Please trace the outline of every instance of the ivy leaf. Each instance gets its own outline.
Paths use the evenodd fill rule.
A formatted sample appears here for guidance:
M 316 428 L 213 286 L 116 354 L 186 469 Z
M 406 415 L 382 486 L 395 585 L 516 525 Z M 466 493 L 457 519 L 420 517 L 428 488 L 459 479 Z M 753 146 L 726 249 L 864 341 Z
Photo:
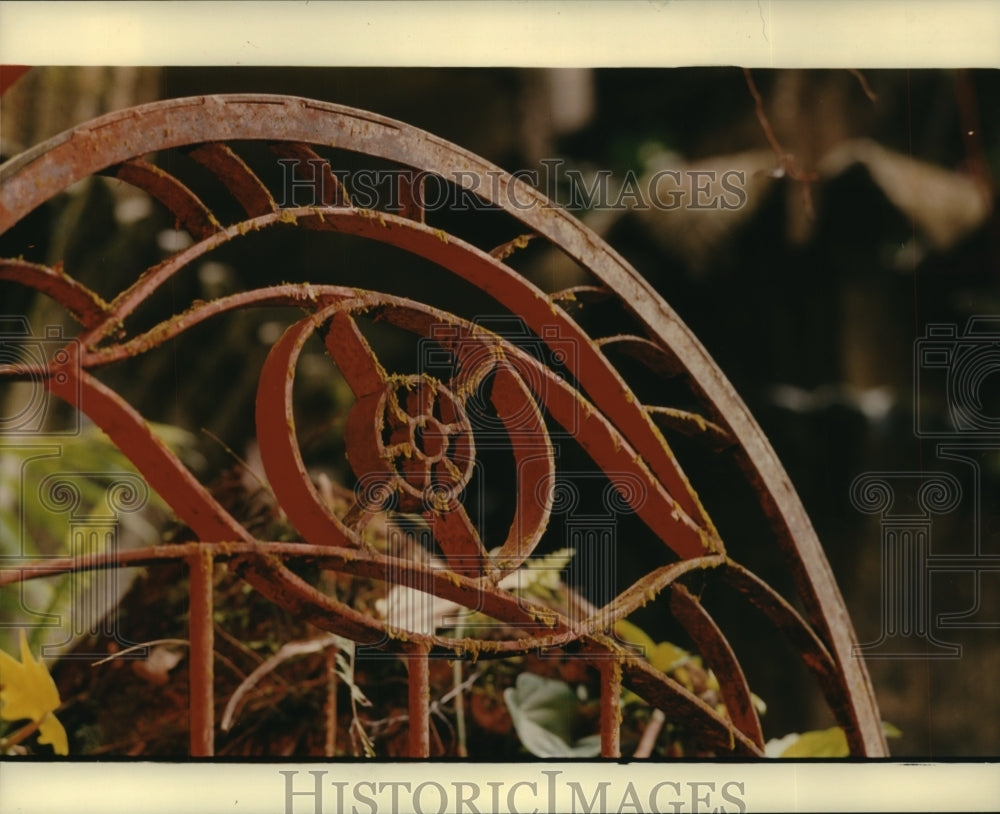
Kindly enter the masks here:
M 68 755 L 68 739 L 63 727 L 53 714 L 60 704 L 58 690 L 43 662 L 33 660 L 23 628 L 20 633 L 20 662 L 0 649 L 0 718 L 11 721 L 21 720 L 26 718 L 38 723 L 39 743 L 52 745 L 57 755 Z
M 516 687 L 505 689 L 504 698 L 519 738 L 524 746 L 537 757 L 558 759 L 595 757 L 600 754 L 600 735 L 591 735 L 574 742 L 571 730 L 577 712 L 579 700 L 570 687 L 564 682 L 530 673 L 521 673 L 516 679 Z

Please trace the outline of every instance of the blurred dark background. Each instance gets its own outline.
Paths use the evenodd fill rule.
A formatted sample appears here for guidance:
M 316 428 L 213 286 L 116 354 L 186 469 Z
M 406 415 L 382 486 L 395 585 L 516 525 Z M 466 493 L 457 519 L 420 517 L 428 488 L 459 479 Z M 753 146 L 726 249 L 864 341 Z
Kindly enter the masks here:
M 971 317 L 1000 315 L 1000 236 L 994 180 L 1000 172 L 1000 74 L 994 71 L 753 71 L 766 122 L 760 121 L 746 74 L 738 68 L 648 70 L 286 69 L 256 68 L 34 68 L 3 97 L 0 145 L 4 159 L 99 113 L 155 99 L 220 92 L 283 93 L 357 106 L 414 124 L 485 157 L 507 170 L 544 170 L 543 160 L 558 158 L 586 176 L 607 169 L 617 181 L 661 168 L 741 172 L 748 195 L 740 209 L 590 210 L 576 212 L 654 285 L 700 339 L 755 414 L 788 471 L 822 539 L 862 643 L 878 642 L 893 604 L 881 557 L 884 516 L 862 512 L 850 495 L 855 477 L 878 471 L 899 487 L 891 517 L 920 515 L 913 486 L 928 472 L 946 471 L 959 480 L 959 503 L 948 511 L 926 516 L 934 556 L 1000 555 L 1000 365 L 990 350 L 1000 342 L 1000 324 L 968 323 Z M 967 567 L 926 572 L 926 634 L 880 644 L 868 662 L 884 718 L 904 733 L 890 744 L 895 756 L 959 757 L 1000 755 L 1000 571 L 977 571 L 971 558 Z M 204 426 L 238 450 L 250 430 L 246 415 L 193 387 L 170 394 L 138 390 L 129 396 L 148 416 L 197 430 Z M 245 324 L 239 341 L 212 349 L 211 364 L 227 372 L 229 388 L 253 388 L 239 373 L 258 326 Z M 960 364 L 983 356 L 972 392 L 956 385 Z M 33 307 L 9 286 L 0 289 L 5 314 Z M 983 420 L 957 427 L 951 408 L 960 400 Z M 89 271 L 92 281 L 105 280 L 106 254 Z M 952 326 L 952 334 L 927 335 L 930 325 Z M 784 162 L 764 133 L 771 127 Z M 928 343 L 938 356 L 919 356 Z

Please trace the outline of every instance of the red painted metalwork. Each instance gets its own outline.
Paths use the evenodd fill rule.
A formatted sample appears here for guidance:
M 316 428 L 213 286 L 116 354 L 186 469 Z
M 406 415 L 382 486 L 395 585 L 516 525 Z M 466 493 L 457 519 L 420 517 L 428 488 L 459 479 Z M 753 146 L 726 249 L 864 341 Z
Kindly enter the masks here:
M 572 645 L 592 661 L 604 677 L 601 720 L 602 756 L 620 756 L 621 687 L 628 687 L 718 752 L 761 756 L 764 738 L 743 669 L 727 634 L 685 582 L 695 577 L 728 589 L 786 635 L 818 682 L 855 755 L 882 756 L 887 751 L 864 662 L 851 656 L 854 632 L 814 530 L 768 442 L 723 375 L 669 306 L 622 258 L 568 213 L 549 204 L 540 193 L 466 151 L 407 125 L 362 111 L 299 98 L 239 95 L 170 100 L 108 115 L 61 135 L 0 166 L 0 234 L 83 177 L 105 173 L 144 191 L 168 210 L 194 243 L 147 269 L 108 303 L 61 269 L 15 259 L 0 261 L 0 275 L 55 299 L 83 326 L 78 337 L 44 367 L 0 365 L 0 379 L 39 377 L 53 393 L 93 419 L 201 541 L 123 552 L 115 560 L 52 560 L 0 573 L 0 586 L 66 572 L 186 559 L 191 573 L 191 752 L 210 756 L 213 748 L 212 567 L 226 560 L 263 595 L 321 628 L 408 657 L 411 755 L 430 754 L 428 659 L 437 654 L 495 658 Z M 223 314 L 264 305 L 297 307 L 307 312 L 273 344 L 259 377 L 255 409 L 257 439 L 268 482 L 303 542 L 256 540 L 154 434 L 142 416 L 90 372 L 150 351 Z M 518 316 L 535 342 L 562 356 L 566 377 L 506 336 L 444 310 L 387 291 L 354 289 L 322 279 L 257 287 L 192 307 L 142 333 L 127 329 L 134 313 L 184 269 L 253 232 L 265 235 L 290 229 L 360 238 L 424 259 L 491 298 L 499 312 Z M 604 504 L 639 518 L 662 562 L 583 618 L 533 602 L 500 584 L 535 554 L 557 509 L 560 468 L 552 433 L 571 439 L 608 481 Z M 323 500 L 300 453 L 294 406 L 296 366 L 304 346 L 316 335 L 355 396 L 343 438 L 358 487 L 354 508 L 341 517 Z M 675 434 L 704 440 L 704 454 L 734 460 L 750 483 L 805 613 L 737 561 L 667 441 Z M 425 175 L 400 175 L 394 211 L 359 209 L 322 150 L 343 149 L 448 180 L 508 217 L 519 236 L 492 252 L 429 224 L 422 192 Z M 310 561 L 349 576 L 393 580 L 484 613 L 516 631 L 502 640 L 395 627 L 320 591 L 289 568 L 291 561 Z M 662 595 L 666 612 L 684 629 L 719 679 L 725 710 L 715 709 L 614 636 L 614 624 Z M 490 550 L 463 499 L 480 459 L 474 408 L 491 415 L 490 443 L 503 442 L 514 464 L 510 526 L 502 543 Z M 361 534 L 369 519 L 390 509 L 420 519 L 443 554 L 444 568 L 371 549 Z M 575 260 L 595 284 L 546 293 L 507 262 L 527 231 Z M 375 320 L 444 351 L 453 362 L 449 375 L 394 373 L 381 362 L 362 324 Z M 230 194 L 246 215 L 228 224 L 154 156 L 180 149 Z M 626 353 L 654 376 L 681 377 L 698 409 L 643 404 L 612 360 Z M 267 143 L 276 162 L 292 162 L 297 189 L 312 190 L 311 206 L 288 202 L 238 148 L 250 141 Z M 634 332 L 591 336 L 571 314 L 572 308 L 617 301 L 635 323 Z
M 30 70 L 31 66 L 15 65 L 0 65 L 0 96 L 22 76 Z
M 189 610 L 189 642 L 191 663 L 202 667 L 202 673 L 191 683 L 190 708 L 191 752 L 194 757 L 206 757 L 214 754 L 214 636 L 213 571 L 214 561 L 210 551 L 200 550 L 188 560 L 190 601 Z

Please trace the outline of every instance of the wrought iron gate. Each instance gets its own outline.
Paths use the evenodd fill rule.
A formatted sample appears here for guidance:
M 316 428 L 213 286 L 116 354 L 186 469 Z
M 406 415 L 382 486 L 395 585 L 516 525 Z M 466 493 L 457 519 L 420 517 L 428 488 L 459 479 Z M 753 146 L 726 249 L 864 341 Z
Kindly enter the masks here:
M 401 122 L 333 104 L 282 96 L 234 95 L 175 99 L 109 114 L 44 143 L 0 167 L 0 234 L 80 180 L 100 173 L 142 190 L 166 209 L 191 240 L 141 272 L 108 302 L 73 278 L 74 269 L 13 258 L 0 261 L 0 276 L 55 299 L 81 326 L 77 336 L 38 364 L 3 364 L 0 379 L 37 381 L 97 423 L 197 537 L 197 541 L 5 567 L 2 586 L 65 572 L 184 560 L 190 571 L 191 753 L 211 756 L 217 717 L 213 692 L 212 570 L 226 562 L 267 598 L 323 629 L 408 658 L 411 755 L 429 754 L 429 658 L 499 658 L 548 649 L 585 659 L 602 674 L 601 755 L 618 757 L 621 689 L 629 688 L 719 753 L 761 756 L 765 740 L 740 661 L 723 625 L 700 598 L 706 587 L 759 614 L 786 637 L 815 679 L 855 755 L 887 754 L 874 697 L 844 605 L 812 526 L 765 437 L 723 375 L 669 306 L 619 255 L 566 211 L 553 206 L 537 190 L 462 149 Z M 255 407 L 256 437 L 268 481 L 301 541 L 259 540 L 217 501 L 123 398 L 96 378 L 99 369 L 139 357 L 222 315 L 264 305 L 304 310 L 273 342 L 259 375 Z M 342 285 L 333 261 L 294 284 L 277 268 L 271 280 L 206 302 L 195 302 L 143 331 L 135 315 L 178 275 L 222 247 L 272 233 L 293 237 L 335 235 L 379 243 L 445 271 L 499 322 L 462 316 L 423 301 L 418 278 L 403 295 L 373 269 L 365 288 Z M 293 398 L 300 355 L 317 337 L 354 395 L 343 439 L 357 485 L 354 505 L 342 516 L 324 501 L 302 457 Z M 340 573 L 406 585 L 497 620 L 515 633 L 503 637 L 460 635 L 394 622 L 352 607 L 306 581 L 294 566 L 307 561 Z M 508 579 L 542 550 L 556 518 L 566 539 L 602 553 L 588 567 L 596 574 L 622 558 L 646 571 L 623 586 L 611 581 L 572 611 L 555 611 L 519 597 Z M 616 623 L 648 603 L 680 625 L 718 678 L 723 706 L 714 708 L 649 662 L 615 631 Z M 794 589 L 787 598 L 742 562 L 761 554 L 731 520 L 721 534 L 714 519 L 721 499 L 699 497 L 733 471 L 751 499 L 739 504 L 770 530 L 766 554 L 779 562 Z M 387 512 L 418 524 L 435 562 L 374 548 L 363 539 L 364 525 Z M 551 291 L 517 266 L 527 241 L 562 251 L 590 281 Z M 484 462 L 503 467 L 507 488 L 507 531 L 488 543 L 471 485 L 489 476 Z M 395 184 L 390 204 L 369 208 L 339 170 L 340 155 L 378 162 Z M 502 245 L 476 245 L 476 228 L 459 235 L 429 202 L 433 183 L 437 201 L 464 202 L 470 222 L 489 216 Z M 421 361 L 416 371 L 398 372 L 379 355 L 379 325 L 410 341 Z M 224 190 L 240 211 L 228 216 L 194 189 L 201 182 Z M 600 510 L 569 512 L 570 502 L 600 494 Z M 636 518 L 627 540 L 615 533 L 625 516 Z

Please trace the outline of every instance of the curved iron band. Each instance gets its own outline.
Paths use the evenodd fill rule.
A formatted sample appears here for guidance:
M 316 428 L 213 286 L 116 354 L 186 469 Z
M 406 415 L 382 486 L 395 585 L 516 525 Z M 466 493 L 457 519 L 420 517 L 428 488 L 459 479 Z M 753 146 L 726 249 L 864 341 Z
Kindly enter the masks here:
M 831 645 L 847 686 L 849 712 L 855 725 L 847 728 L 851 750 L 876 757 L 888 753 L 864 661 L 850 656 L 856 639 L 833 576 L 808 518 L 765 437 L 725 377 L 672 310 L 610 247 L 567 213 L 550 207 L 539 193 L 472 154 L 416 128 L 341 106 L 296 98 L 238 95 L 171 100 L 104 116 L 83 128 L 61 134 L 0 167 L 0 232 L 74 181 L 137 155 L 206 140 L 255 139 L 317 143 L 365 152 L 456 179 L 497 177 L 497 189 L 476 191 L 483 199 L 500 204 L 511 188 L 518 190 L 518 199 L 538 204 L 530 209 L 519 209 L 515 217 L 550 240 L 610 287 L 679 359 L 703 400 L 741 445 L 735 456 L 751 482 L 758 487 L 775 536 L 793 565 L 794 576 L 811 618 Z M 138 133 L 132 124 L 141 115 L 143 126 Z
M 555 472 L 554 452 L 541 413 L 527 384 L 513 371 L 504 354 L 502 342 L 481 332 L 478 336 L 464 336 L 455 350 L 459 365 L 451 381 L 443 383 L 461 401 L 476 391 L 490 372 L 496 375 L 488 394 L 507 435 L 517 472 L 515 510 L 510 530 L 496 560 L 489 562 L 477 530 L 453 494 L 422 513 L 455 570 L 473 573 L 488 568 L 494 581 L 502 577 L 505 559 L 511 559 L 510 571 L 534 550 L 548 523 L 552 502 L 551 494 L 540 501 L 526 485 L 537 481 L 552 482 Z M 384 398 L 389 378 L 353 318 L 353 312 L 366 312 L 372 309 L 370 294 L 363 303 L 336 306 L 325 338 L 326 349 L 346 377 L 358 401 L 349 414 L 345 431 L 351 465 L 359 479 L 386 467 L 375 444 L 383 429 L 371 409 Z M 433 321 L 428 313 L 424 318 L 393 320 L 396 325 L 428 339 L 434 329 L 446 327 L 445 321 Z M 287 358 L 277 366 L 274 387 L 280 386 L 281 366 L 292 367 L 295 360 Z M 290 416 L 292 409 L 291 391 L 285 386 L 285 408 Z M 468 450 L 474 457 L 473 429 L 469 427 Z M 308 333 L 310 325 L 304 320 L 298 325 Z M 457 336 L 460 329 L 456 322 L 449 326 Z M 471 457 L 466 464 L 470 475 L 474 461 Z M 261 381 L 260 394 L 269 392 Z M 529 436 L 513 438 L 512 431 Z M 373 306 L 378 314 L 382 304 Z
M 149 483 L 203 541 L 254 540 L 242 526 L 225 511 L 158 438 L 151 433 L 141 416 L 119 396 L 92 377 L 71 358 L 62 366 L 68 376 L 51 376 L 50 390 L 91 417 L 132 461 L 143 462 L 142 470 Z M 281 304 L 307 305 L 357 295 L 356 291 L 333 286 L 313 286 L 303 284 L 242 293 L 211 303 L 200 305 L 132 340 L 135 349 L 146 349 L 217 313 L 248 305 Z M 650 504 L 649 517 L 669 517 L 674 511 L 670 496 L 662 490 L 615 427 L 593 410 L 580 442 L 609 470 L 640 467 L 634 474 L 659 491 L 660 501 Z M 556 419 L 569 424 L 568 414 L 577 406 L 579 396 L 568 385 L 527 354 L 509 346 L 504 354 L 514 367 L 547 377 L 547 393 L 553 397 L 550 406 Z M 422 313 L 419 325 L 428 330 L 431 325 L 454 319 L 448 314 L 398 298 L 376 295 L 358 301 L 356 307 L 386 306 L 386 319 L 413 330 L 417 326 L 412 313 Z M 333 530 L 348 532 L 334 515 L 322 512 L 315 517 L 317 535 L 322 539 Z M 88 363 L 103 364 L 127 354 L 122 347 L 111 347 L 87 355 Z M 323 510 L 317 494 L 313 494 L 305 511 Z M 267 595 L 270 584 L 266 579 L 251 579 Z M 457 323 L 481 336 L 486 332 L 469 323 Z M 295 577 L 283 565 L 275 562 L 271 565 L 291 578 Z M 693 558 L 704 552 L 703 546 L 685 553 Z M 342 605 L 337 611 L 352 619 L 351 609 Z M 322 320 L 326 314 L 309 316 L 305 321 Z M 696 566 L 697 560 L 689 559 L 677 565 Z M 625 603 L 619 607 L 622 617 L 631 605 Z M 679 514 L 672 528 L 684 527 Z M 71 342 L 72 353 L 78 353 L 79 345 Z M 689 519 L 691 532 L 700 531 Z M 600 455 L 613 455 L 612 460 L 602 460 Z M 295 512 L 296 523 L 301 523 L 301 513 Z M 308 475 L 294 480 L 308 483 Z M 289 370 L 281 367 L 281 374 L 287 376 Z M 503 557 L 508 558 L 515 552 L 507 551 Z M 338 306 L 325 309 L 332 314 Z
M 487 254 L 455 238 L 443 237 L 438 231 L 406 219 L 365 210 L 299 208 L 264 215 L 217 232 L 151 268 L 111 303 L 105 321 L 82 334 L 80 340 L 90 348 L 118 328 L 136 307 L 176 273 L 206 253 L 248 231 L 294 223 L 371 238 L 412 251 L 472 282 L 511 310 L 524 316 L 528 325 L 540 335 L 542 326 L 557 323 L 562 341 L 567 337 L 575 339 L 579 357 L 578 379 L 598 406 L 616 425 L 627 429 L 638 449 L 686 515 L 705 521 L 708 531 L 702 535 L 703 544 L 718 551 L 722 546 L 699 500 L 669 450 L 666 440 L 613 367 L 565 312 L 552 308 L 545 294 Z M 178 325 L 184 326 L 185 316 L 177 316 Z
M 333 146 L 380 156 L 449 177 L 471 177 L 469 173 L 495 173 L 503 190 L 517 190 L 518 200 L 530 200 L 535 208 L 544 207 L 546 216 L 562 218 L 574 225 L 573 234 L 584 230 L 594 242 L 602 242 L 572 217 L 550 205 L 540 194 L 471 154 L 416 129 L 344 107 L 288 97 L 248 96 L 214 96 L 155 103 L 110 114 L 47 142 L 52 148 L 31 151 L 39 156 L 27 164 L 19 160 L 13 168 L 0 167 L 0 234 L 19 218 L 74 181 L 146 153 L 199 142 L 246 139 L 322 143 L 316 133 L 327 132 L 341 135 L 327 143 Z M 589 393 L 608 392 L 616 397 L 607 412 L 611 419 L 644 435 L 649 443 L 639 445 L 659 477 L 684 508 L 714 536 L 718 536 L 707 513 L 669 453 L 667 442 L 655 424 L 640 414 L 639 405 L 620 397 L 630 392 L 618 374 L 600 358 L 606 375 L 592 387 L 584 384 Z M 543 324 L 553 313 L 547 296 L 501 263 L 476 250 L 493 268 L 492 275 L 504 274 L 494 290 L 477 283 L 513 312 L 525 317 L 531 326 Z M 215 245 L 216 234 L 148 271 L 134 286 L 115 299 L 111 306 L 117 320 L 122 320 L 156 287 L 156 280 Z M 267 214 L 239 226 L 240 233 L 268 224 Z M 244 178 L 249 169 L 238 161 L 240 179 L 232 181 L 240 189 L 254 183 Z M 245 203 L 253 212 L 271 205 L 257 197 Z M 294 219 L 296 211 L 287 209 L 270 215 L 279 220 Z M 415 222 L 377 212 L 378 221 Z M 583 349 L 590 341 L 580 329 L 574 331 Z M 573 249 L 557 237 L 554 242 L 572 257 Z M 444 267 L 459 274 L 461 264 L 443 262 Z M 93 331 L 80 339 L 90 345 L 97 337 Z M 523 221 L 525 212 L 509 212 Z M 139 119 L 144 124 L 138 133 L 134 123 Z M 446 252 L 446 259 L 455 260 L 455 252 Z M 27 175 L 38 176 L 37 182 L 26 180 Z M 103 328 L 110 331 L 114 327 L 109 321 Z M 545 228 L 537 230 L 553 239 Z M 332 112 L 335 121 L 324 121 Z M 454 168 L 447 166 L 462 158 Z M 430 235 L 436 231 L 422 227 Z
M 172 175 L 155 165 L 140 159 L 131 159 L 117 167 L 114 176 L 123 181 L 146 191 L 173 213 L 179 225 L 188 230 L 196 240 L 201 240 L 222 229 L 222 226 L 204 203 L 188 188 Z
M 296 222 L 372 238 L 413 251 L 472 281 L 507 306 L 515 309 L 528 286 L 533 308 L 523 309 L 529 326 L 542 334 L 541 326 L 557 321 L 562 336 L 575 338 L 580 356 L 578 379 L 593 396 L 598 410 L 606 414 L 616 427 L 626 427 L 628 435 L 639 434 L 637 453 L 616 440 L 612 450 L 605 445 L 601 454 L 630 471 L 636 467 L 640 453 L 670 494 L 669 510 L 658 518 L 646 511 L 647 522 L 680 556 L 695 556 L 706 550 L 721 550 L 721 540 L 692 523 L 683 498 L 694 493 L 648 414 L 635 399 L 617 397 L 621 394 L 632 395 L 625 384 L 580 328 L 563 311 L 551 308 L 544 294 L 485 253 L 456 239 L 443 240 L 440 234 L 422 224 L 389 215 L 375 217 L 361 210 L 305 208 L 266 215 L 213 234 L 152 268 L 114 300 L 104 323 L 84 333 L 80 339 L 91 349 L 99 338 L 107 336 L 147 297 L 180 270 L 209 251 L 247 231 Z M 609 421 L 582 400 L 566 405 L 560 399 L 567 428 L 584 411 L 584 431 L 592 418 L 607 425 Z M 566 383 L 534 363 L 528 355 L 514 353 L 523 371 L 534 368 L 530 376 L 548 379 L 548 392 L 566 393 Z M 181 313 L 162 328 L 155 328 L 144 336 L 156 342 L 174 326 L 179 330 L 189 325 L 191 317 Z M 662 532 L 665 524 L 681 519 L 680 535 Z M 147 340 L 137 336 L 128 347 L 138 350 L 147 348 Z M 85 358 L 113 358 L 104 348 Z M 641 479 L 663 492 L 656 480 L 644 473 Z M 446 321 L 449 315 L 437 311 L 439 321 Z
M 310 146 L 296 142 L 275 142 L 270 145 L 271 151 L 281 159 L 288 159 L 309 165 L 320 172 L 305 182 L 312 187 L 314 195 L 313 203 L 319 201 L 328 206 L 347 206 L 351 203 L 348 194 L 327 161 L 319 156 Z M 302 183 L 304 179 L 299 179 L 298 183 Z
M 257 397 L 257 435 L 266 472 L 280 503 L 291 521 L 306 540 L 316 543 L 334 541 L 361 547 L 361 539 L 326 506 L 313 486 L 299 451 L 295 434 L 293 402 L 294 370 L 299 353 L 310 336 L 329 321 L 327 349 L 342 365 L 345 355 L 359 356 L 347 366 L 353 370 L 352 387 L 365 390 L 364 378 L 370 379 L 371 395 L 386 375 L 350 319 L 350 326 L 343 323 L 355 311 L 366 312 L 385 303 L 385 298 L 370 296 L 329 306 L 291 326 L 268 354 L 260 378 Z M 548 520 L 551 501 L 538 506 L 531 500 L 533 492 L 519 488 L 515 515 L 507 541 L 501 549 L 501 560 L 527 557 L 540 539 Z M 485 555 L 477 532 L 462 508 L 425 518 L 435 523 L 435 535 L 447 554 L 474 553 Z M 532 408 L 535 427 L 543 445 L 515 453 L 516 460 L 533 474 L 543 477 L 554 474 L 554 456 L 538 409 L 525 389 L 522 394 Z M 514 380 L 512 387 L 525 388 L 522 381 Z M 462 513 L 459 521 L 449 518 L 457 511 Z M 481 570 L 485 563 L 479 562 L 472 570 Z M 495 581 L 503 575 L 499 571 L 492 575 Z M 521 564 L 516 559 L 510 570 Z M 334 330 L 339 341 L 331 340 Z M 526 477 L 525 472 L 519 472 L 519 479 Z
M 728 714 L 738 729 L 749 736 L 759 748 L 764 749 L 764 739 L 761 725 L 744 672 L 729 642 L 713 618 L 683 584 L 675 583 L 671 585 L 670 607 L 674 617 L 692 637 L 697 648 L 708 667 L 714 671 L 718 678 L 720 693 Z
M 750 692 L 741 668 L 725 636 L 705 609 L 677 584 L 679 577 L 696 571 L 719 570 L 722 581 L 738 592 L 789 640 L 807 668 L 815 675 L 826 700 L 839 725 L 848 731 L 852 724 L 850 709 L 844 703 L 837 664 L 822 639 L 784 598 L 768 584 L 727 556 L 707 556 L 661 567 L 651 572 L 617 596 L 582 625 L 589 631 L 596 631 L 623 619 L 670 587 L 670 606 L 675 618 L 701 649 L 701 653 L 720 675 L 733 680 L 732 687 L 720 682 L 728 708 L 731 703 L 735 721 L 740 721 L 742 731 L 753 733 L 761 729 L 750 699 Z M 686 563 L 697 563 L 697 567 L 685 567 Z
M 124 343 L 84 352 L 80 355 L 81 367 L 88 368 L 103 365 L 144 352 L 217 314 L 242 307 L 261 305 L 296 305 L 304 307 L 322 307 L 328 303 L 358 297 L 358 291 L 344 287 L 304 284 L 278 286 L 233 295 L 197 306 Z M 654 492 L 663 490 L 644 468 L 636 454 L 613 426 L 564 382 L 528 355 L 511 346 L 505 346 L 505 355 L 523 375 L 547 382 L 546 392 L 556 398 L 554 403 L 568 425 L 573 412 L 582 406 L 587 416 L 585 436 L 593 439 L 588 443 L 596 455 L 607 456 L 608 468 L 633 470 Z M 386 319 L 410 330 L 422 329 L 427 336 L 431 325 L 455 320 L 451 315 L 403 299 L 374 294 L 370 298 L 359 301 L 360 308 L 390 305 L 396 307 L 386 309 Z M 655 530 L 667 522 L 674 525 L 658 534 L 672 538 L 680 556 L 697 556 L 705 551 L 704 539 L 696 525 L 673 504 L 670 495 L 664 495 L 659 505 L 666 513 L 649 513 Z M 314 493 L 307 503 L 313 508 L 303 509 L 318 522 L 309 538 L 321 537 L 339 526 Z M 172 506 L 170 488 L 165 494 L 155 478 L 151 478 L 150 483 Z M 178 514 L 205 540 L 219 539 L 213 535 L 201 535 L 197 527 L 186 519 L 179 507 Z M 677 528 L 690 530 L 690 543 L 676 537 Z M 202 492 L 202 500 L 221 509 L 201 486 L 194 481 Z M 465 322 L 465 330 L 480 337 L 486 332 Z M 162 472 L 163 458 L 157 454 L 153 475 Z M 413 308 L 424 313 L 418 322 L 413 319 Z M 502 551 L 502 559 L 516 554 L 517 550 Z M 181 480 L 193 479 L 184 467 L 176 464 L 187 476 Z M 68 394 L 68 383 L 59 394 L 65 398 Z M 164 486 L 171 486 L 177 479 L 167 478 Z M 123 452 L 132 457 L 131 447 L 123 447 Z M 523 506 L 524 516 L 530 517 L 529 507 Z M 78 407 L 90 414 L 81 402 Z M 230 532 L 222 537 L 234 538 Z M 91 415 L 99 425 L 98 417 Z
M 24 581 L 51 577 L 66 573 L 121 567 L 150 566 L 207 552 L 218 561 L 226 561 L 242 567 L 249 562 L 265 563 L 264 568 L 271 569 L 285 560 L 307 561 L 344 574 L 371 579 L 383 579 L 389 566 L 398 577 L 398 584 L 418 590 L 430 590 L 437 596 L 478 611 L 525 633 L 518 639 L 494 640 L 471 637 L 454 638 L 399 630 L 383 620 L 364 615 L 315 588 L 290 571 L 277 574 L 277 580 L 288 592 L 287 600 L 296 612 L 309 613 L 308 619 L 328 631 L 351 637 L 357 642 L 396 653 L 405 652 L 415 644 L 443 656 L 471 658 L 525 655 L 540 648 L 561 647 L 602 631 L 608 625 L 605 617 L 595 616 L 581 623 L 574 623 L 560 612 L 479 579 L 427 567 L 420 563 L 351 547 L 290 542 L 235 541 L 191 542 L 81 557 L 56 558 L 0 569 L 0 587 Z M 713 556 L 675 563 L 671 572 L 665 575 L 667 583 L 698 570 L 718 567 L 721 558 Z M 634 652 L 616 644 L 613 651 L 624 657 L 634 657 Z
M 563 310 L 552 307 L 546 295 L 500 262 L 470 244 L 416 222 L 390 214 L 351 209 L 306 207 L 271 213 L 228 227 L 154 266 L 114 300 L 109 309 L 113 317 L 80 337 L 89 347 L 107 335 L 163 283 L 193 261 L 221 245 L 249 231 L 295 224 L 319 230 L 327 229 L 379 241 L 418 254 L 476 285 L 511 311 L 520 315 L 537 335 L 544 336 L 543 326 L 558 326 L 558 341 L 572 340 L 579 355 L 577 378 L 599 409 L 628 436 L 684 512 L 706 528 L 705 543 L 718 550 L 723 546 L 700 501 L 674 458 L 663 435 L 613 367 L 585 333 Z
M 700 727 L 699 735 L 707 746 L 741 755 L 763 757 L 765 751 L 754 742 L 754 735 L 743 732 L 731 721 L 723 719 L 721 725 L 705 726 L 706 721 L 717 722 L 716 713 L 703 700 L 689 691 L 674 679 L 660 672 L 644 661 L 631 660 L 623 663 L 622 668 L 627 684 L 653 707 L 662 710 L 668 719 L 686 726 L 691 722 Z
M 255 539 L 220 505 L 165 444 L 151 430 L 141 415 L 120 396 L 83 369 L 79 363 L 79 344 L 71 341 L 66 347 L 67 358 L 64 364 L 51 363 L 52 373 L 64 372 L 64 376 L 52 375 L 47 378 L 46 385 L 50 391 L 88 416 L 139 470 L 148 483 L 192 530 L 203 540 L 240 540 L 250 543 Z
M 324 504 L 310 481 L 297 446 L 292 415 L 292 385 L 296 358 L 305 341 L 320 325 L 344 312 L 377 312 L 382 320 L 429 337 L 433 326 L 445 324 L 460 330 L 452 341 L 494 344 L 523 381 L 544 381 L 545 387 L 533 396 L 541 400 L 555 420 L 566 428 L 573 427 L 581 409 L 586 415 L 576 428 L 578 442 L 604 471 L 625 472 L 646 486 L 645 494 L 631 494 L 632 508 L 661 540 L 683 558 L 697 557 L 712 549 L 706 545 L 703 531 L 682 512 L 618 429 L 571 387 L 527 353 L 471 323 L 425 305 L 388 295 L 374 294 L 329 306 L 292 326 L 272 349 L 262 372 L 257 395 L 258 440 L 273 488 L 280 490 L 281 504 L 298 530 L 310 542 L 359 540 Z M 533 550 L 549 512 L 531 512 L 534 490 L 521 490 L 518 499 L 518 515 L 498 558 L 508 563 L 508 572 L 521 563 Z M 546 474 L 555 466 L 549 453 Z M 540 450 L 529 448 L 525 451 L 533 457 Z M 527 528 L 517 528 L 527 518 Z
M 85 349 L 81 356 L 81 364 L 86 369 L 99 367 L 139 355 L 172 339 L 189 329 L 217 315 L 241 308 L 264 306 L 288 306 L 308 309 L 323 308 L 332 303 L 358 297 L 355 289 L 342 286 L 285 283 L 224 296 L 206 303 L 198 303 L 179 314 L 128 340 L 91 350 Z
M 86 328 L 92 328 L 107 321 L 109 306 L 90 289 L 56 269 L 44 265 L 21 260 L 3 259 L 0 263 L 0 279 L 16 282 L 45 294 L 62 304 L 78 322 Z
M 843 704 L 836 662 L 827 647 L 808 626 L 803 624 L 798 612 L 779 594 L 756 575 L 731 560 L 721 574 L 723 580 L 746 597 L 755 608 L 787 637 L 806 665 L 817 678 L 821 689 L 838 723 L 849 735 L 851 722 L 850 710 Z
M 227 144 L 216 142 L 207 142 L 188 151 L 189 156 L 217 175 L 234 197 L 243 207 L 248 217 L 254 217 L 278 211 L 279 207 L 267 187 L 241 158 Z

